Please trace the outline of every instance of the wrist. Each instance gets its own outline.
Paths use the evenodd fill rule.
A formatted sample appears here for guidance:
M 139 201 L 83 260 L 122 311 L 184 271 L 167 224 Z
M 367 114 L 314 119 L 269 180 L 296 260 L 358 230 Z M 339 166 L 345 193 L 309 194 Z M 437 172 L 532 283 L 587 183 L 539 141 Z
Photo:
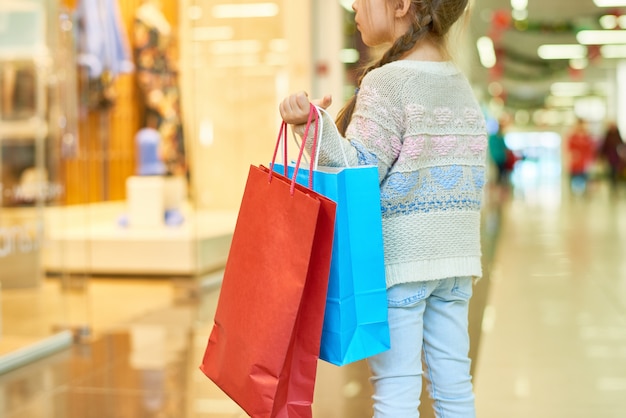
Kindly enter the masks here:
M 302 137 L 304 134 L 306 127 L 306 123 L 302 123 L 304 124 L 298 124 L 292 125 L 292 129 L 294 133 Z

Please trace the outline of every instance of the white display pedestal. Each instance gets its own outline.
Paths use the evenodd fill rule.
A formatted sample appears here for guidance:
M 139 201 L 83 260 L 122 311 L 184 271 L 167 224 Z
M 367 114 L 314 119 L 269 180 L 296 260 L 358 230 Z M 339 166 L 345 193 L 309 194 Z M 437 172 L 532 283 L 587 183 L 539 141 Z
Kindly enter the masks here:
M 183 177 L 177 176 L 130 176 L 126 182 L 126 190 L 129 228 L 153 228 L 165 225 L 165 215 L 166 211 L 181 210 L 185 200 L 186 192 L 186 181 Z
M 163 226 L 164 222 L 165 207 L 164 202 L 164 178 L 160 176 L 141 177 L 137 176 L 130 176 L 126 182 L 126 190 L 128 213 L 128 226 L 133 229 L 138 228 L 153 228 Z
M 237 216 L 237 211 L 194 211 L 185 203 L 181 210 L 185 219 L 182 225 L 169 227 L 164 225 L 136 228 L 119 226 L 116 220 L 127 211 L 126 201 L 120 201 L 46 209 L 46 243 L 43 256 L 44 269 L 48 272 L 71 272 L 99 274 L 144 275 L 196 275 L 222 268 L 225 264 Z

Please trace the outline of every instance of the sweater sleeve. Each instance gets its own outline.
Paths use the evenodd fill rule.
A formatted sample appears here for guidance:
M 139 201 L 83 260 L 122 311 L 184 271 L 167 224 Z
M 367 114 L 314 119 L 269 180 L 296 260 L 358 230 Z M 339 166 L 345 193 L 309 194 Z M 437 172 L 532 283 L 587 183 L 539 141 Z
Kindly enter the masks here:
M 376 71 L 372 71 L 363 81 L 357 100 L 355 110 L 346 135 L 351 143 L 359 152 L 359 164 L 373 164 L 378 166 L 380 183 L 388 175 L 389 171 L 398 158 L 402 149 L 403 121 L 400 103 L 394 103 L 394 101 L 400 101 L 402 96 L 398 91 L 398 85 L 386 85 L 385 81 L 376 75 Z
M 359 158 L 357 149 L 340 134 L 332 118 L 327 113 L 322 113 L 323 121 L 323 126 L 318 145 L 318 165 L 323 166 L 338 167 L 355 166 L 360 164 L 361 158 Z M 305 150 L 310 157 L 312 152 L 314 132 L 313 126 L 311 126 L 305 144 Z M 299 125 L 295 127 L 295 132 L 301 136 L 304 136 L 305 125 Z
M 380 89 L 372 87 L 370 83 L 377 80 L 367 76 L 359 92 L 355 109 L 352 119 L 348 127 L 345 138 L 339 133 L 334 122 L 327 114 L 323 112 L 323 125 L 318 164 L 324 166 L 332 166 L 337 167 L 346 166 L 346 160 L 349 166 L 364 165 L 377 165 L 379 170 L 379 182 L 383 180 L 398 157 L 401 150 L 401 135 L 402 118 L 401 114 L 388 98 L 393 96 L 393 91 L 384 96 L 379 93 Z M 305 149 L 310 156 L 313 144 L 314 130 L 311 126 L 305 146 Z M 299 125 L 295 132 L 302 136 L 304 132 L 304 125 Z

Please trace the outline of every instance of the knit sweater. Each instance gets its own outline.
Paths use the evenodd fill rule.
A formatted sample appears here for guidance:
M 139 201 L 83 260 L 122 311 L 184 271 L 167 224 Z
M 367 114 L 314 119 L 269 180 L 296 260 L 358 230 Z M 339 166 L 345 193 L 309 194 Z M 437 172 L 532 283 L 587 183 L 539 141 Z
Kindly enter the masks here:
M 403 60 L 390 63 L 369 72 L 362 81 L 357 97 L 355 110 L 344 139 L 340 136 L 332 120 L 325 115 L 318 164 L 325 166 L 344 166 L 345 161 L 342 149 L 347 153 L 349 165 L 377 165 L 379 174 L 386 277 L 388 287 L 401 283 L 465 276 L 481 277 L 480 216 L 485 178 L 487 139 L 485 120 L 468 81 L 452 62 L 428 62 Z

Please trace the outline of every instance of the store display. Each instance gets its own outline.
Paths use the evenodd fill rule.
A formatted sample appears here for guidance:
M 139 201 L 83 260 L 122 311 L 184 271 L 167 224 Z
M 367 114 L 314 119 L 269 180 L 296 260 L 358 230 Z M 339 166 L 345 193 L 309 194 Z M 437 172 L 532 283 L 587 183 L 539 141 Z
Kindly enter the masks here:
M 182 209 L 186 193 L 186 180 L 179 176 L 130 176 L 126 182 L 126 205 L 128 212 L 118 220 L 119 225 L 135 228 L 159 228 L 166 225 L 171 226 L 180 225 L 184 220 Z
M 47 84 L 49 76 L 48 68 L 45 64 L 49 54 L 43 29 L 46 16 L 44 7 L 34 2 L 20 3 L 2 1 L 0 5 L 0 282 L 3 289 L 38 287 L 41 282 L 41 259 L 43 243 L 43 215 L 37 208 L 45 202 L 48 182 L 44 156 L 49 128 Z
M 171 26 L 161 10 L 159 0 L 145 0 L 135 13 L 133 32 L 133 43 L 137 78 L 146 112 L 144 126 L 158 131 L 161 137 L 159 156 L 166 167 L 168 173 L 179 175 L 186 174 L 186 168 L 182 124 L 180 112 L 180 93 L 178 83 L 178 66 L 175 60 L 173 37 Z
M 137 134 L 135 138 L 136 143 L 137 161 L 137 175 L 162 175 L 166 173 L 166 168 L 165 166 L 159 157 L 159 150 L 161 143 L 161 138 L 160 134 L 156 129 L 150 128 L 142 128 Z
M 92 0 L 80 0 L 77 5 L 76 16 L 78 31 L 78 63 L 87 69 L 87 80 L 83 89 L 84 103 L 89 109 L 107 108 L 113 105 L 116 99 L 115 80 L 119 74 L 132 72 L 134 68 L 129 45 L 120 15 L 118 1 Z

